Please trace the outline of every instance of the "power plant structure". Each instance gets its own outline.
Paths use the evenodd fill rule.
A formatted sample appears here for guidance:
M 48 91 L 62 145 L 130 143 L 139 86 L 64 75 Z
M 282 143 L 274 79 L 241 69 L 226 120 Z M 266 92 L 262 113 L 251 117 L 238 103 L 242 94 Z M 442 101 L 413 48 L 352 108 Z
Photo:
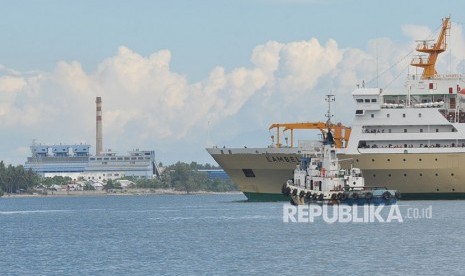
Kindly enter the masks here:
M 31 154 L 25 163 L 25 169 L 31 169 L 38 174 L 46 177 L 61 176 L 68 176 L 74 179 L 95 179 L 99 180 L 112 179 L 116 179 L 124 177 L 129 177 L 150 179 L 155 176 L 159 176 L 159 171 L 155 159 L 155 150 L 141 150 L 137 149 L 129 152 L 123 155 L 118 154 L 110 150 L 103 151 L 102 112 L 102 97 L 96 97 L 96 153 L 93 157 L 90 153 L 91 144 L 60 144 L 56 145 L 46 144 L 41 144 L 33 142 L 31 146 Z

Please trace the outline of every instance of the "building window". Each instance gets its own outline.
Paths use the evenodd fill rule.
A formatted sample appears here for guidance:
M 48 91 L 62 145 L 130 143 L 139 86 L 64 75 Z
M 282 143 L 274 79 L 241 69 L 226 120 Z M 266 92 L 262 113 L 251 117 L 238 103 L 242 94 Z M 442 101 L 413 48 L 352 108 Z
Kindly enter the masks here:
M 421 117 L 423 115 L 420 113 L 419 112 L 418 117 Z
M 365 99 L 365 103 L 370 103 L 370 99 Z
M 371 118 L 374 118 L 374 114 L 371 114 Z
M 387 118 L 390 118 L 390 114 L 387 114 Z
M 403 115 L 403 118 L 407 117 L 406 116 L 405 112 Z
M 420 129 L 420 133 L 424 132 L 423 131 L 423 129 Z
M 404 133 L 407 133 L 407 129 L 404 129 Z
M 363 99 L 357 99 L 357 103 L 363 103 Z
M 439 129 L 436 129 L 436 132 L 439 132 Z
M 246 177 L 255 177 L 255 175 L 252 169 L 242 169 L 243 172 Z
M 391 129 L 388 129 L 388 132 L 391 133 Z
M 371 99 L 372 104 L 373 103 L 376 103 L 378 101 L 375 99 Z

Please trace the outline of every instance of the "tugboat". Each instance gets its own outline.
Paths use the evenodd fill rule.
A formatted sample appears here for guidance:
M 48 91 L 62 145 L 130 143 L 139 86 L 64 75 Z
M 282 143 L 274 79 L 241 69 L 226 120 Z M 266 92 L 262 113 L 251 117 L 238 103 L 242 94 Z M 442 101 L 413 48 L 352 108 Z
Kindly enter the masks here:
M 327 131 L 323 136 L 323 144 L 320 152 L 313 156 L 302 156 L 301 161 L 294 171 L 294 177 L 283 184 L 282 189 L 283 194 L 290 197 L 291 204 L 298 205 L 306 204 L 314 202 L 318 203 L 360 205 L 369 204 L 387 204 L 385 205 L 395 204 L 401 197 L 400 191 L 389 189 L 383 187 L 365 186 L 364 180 L 361 169 L 352 167 L 350 170 L 343 170 L 338 162 L 350 160 L 339 160 L 336 155 L 336 151 L 335 142 L 329 127 Z M 332 116 L 330 112 L 330 102 L 335 100 L 333 95 L 328 95 L 326 100 L 328 101 L 327 126 L 331 125 L 330 119 Z

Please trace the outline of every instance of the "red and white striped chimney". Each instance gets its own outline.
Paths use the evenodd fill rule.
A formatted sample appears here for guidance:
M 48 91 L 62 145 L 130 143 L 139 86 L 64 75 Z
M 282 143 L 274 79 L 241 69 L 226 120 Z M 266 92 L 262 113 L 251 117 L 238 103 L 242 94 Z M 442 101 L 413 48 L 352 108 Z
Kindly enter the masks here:
M 103 147 L 102 126 L 102 102 L 101 97 L 96 97 L 96 155 L 100 155 L 103 151 Z

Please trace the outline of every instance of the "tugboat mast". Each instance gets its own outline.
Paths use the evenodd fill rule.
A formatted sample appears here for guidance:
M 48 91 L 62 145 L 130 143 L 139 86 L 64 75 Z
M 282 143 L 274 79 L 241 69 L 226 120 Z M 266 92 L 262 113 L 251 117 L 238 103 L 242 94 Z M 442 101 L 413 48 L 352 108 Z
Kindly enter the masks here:
M 326 137 L 323 137 L 324 143 L 325 144 L 330 144 L 330 145 L 334 144 L 334 140 L 333 136 L 331 132 L 331 119 L 334 115 L 331 114 L 331 103 L 335 101 L 335 96 L 332 94 L 327 94 L 325 100 L 328 104 L 328 109 L 326 115 L 325 113 L 325 117 L 327 117 L 326 125 L 327 129 Z

